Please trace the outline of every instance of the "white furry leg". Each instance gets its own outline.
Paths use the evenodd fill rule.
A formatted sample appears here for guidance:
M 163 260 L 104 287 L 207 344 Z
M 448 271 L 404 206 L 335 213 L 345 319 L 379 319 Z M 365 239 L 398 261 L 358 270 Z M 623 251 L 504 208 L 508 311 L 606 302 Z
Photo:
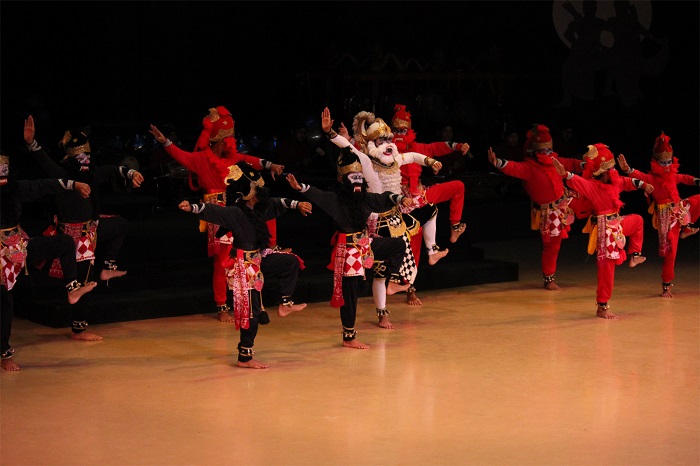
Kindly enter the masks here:
M 432 251 L 431 247 L 436 244 L 436 228 L 437 230 L 436 222 L 437 216 L 435 216 L 422 225 L 423 231 L 423 238 L 429 254 L 434 254 L 434 251 Z
M 374 302 L 377 309 L 384 309 L 386 306 L 386 295 L 387 297 L 386 288 L 386 283 L 384 278 L 375 278 L 372 285 L 373 295 Z

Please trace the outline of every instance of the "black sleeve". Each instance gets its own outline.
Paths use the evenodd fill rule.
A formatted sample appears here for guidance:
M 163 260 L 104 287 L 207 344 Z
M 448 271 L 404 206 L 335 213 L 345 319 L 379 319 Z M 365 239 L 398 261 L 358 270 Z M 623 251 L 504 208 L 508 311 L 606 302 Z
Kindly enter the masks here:
M 235 227 L 244 220 L 244 214 L 238 207 L 232 206 L 220 206 L 215 204 L 207 203 L 205 204 L 200 204 L 204 206 L 202 211 L 198 214 L 202 219 L 208 222 L 219 225 L 232 231 L 235 231 Z
M 67 178 L 67 172 L 64 167 L 54 161 L 44 149 L 40 149 L 35 151 L 30 151 L 43 172 L 44 172 L 46 176 L 53 178 Z
M 103 165 L 97 167 L 95 177 L 96 182 L 101 184 L 110 181 L 114 180 L 119 181 L 123 181 L 128 180 L 127 175 L 129 168 L 124 166 L 110 165 Z
M 367 193 L 366 196 L 367 203 L 370 208 L 372 212 L 383 212 L 388 210 L 398 204 L 400 197 L 400 195 L 393 193 L 387 191 L 383 193 Z
M 300 193 L 304 196 L 311 202 L 316 205 L 327 214 L 333 216 L 337 208 L 336 198 L 335 193 L 327 192 L 311 186 L 309 186 L 307 191 Z
M 17 182 L 20 202 L 31 202 L 40 199 L 45 196 L 50 195 L 57 194 L 67 190 L 67 183 L 62 180 L 56 179 L 43 179 L 41 180 L 18 180 Z

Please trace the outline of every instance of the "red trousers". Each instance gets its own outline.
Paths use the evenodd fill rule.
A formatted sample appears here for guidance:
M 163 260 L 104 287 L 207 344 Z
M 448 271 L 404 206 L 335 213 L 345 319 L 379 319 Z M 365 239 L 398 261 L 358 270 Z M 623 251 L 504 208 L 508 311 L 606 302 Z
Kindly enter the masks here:
M 596 293 L 596 299 L 598 303 L 607 303 L 612 295 L 614 280 L 615 266 L 624 261 L 624 256 L 620 261 L 597 256 L 597 277 L 598 283 Z M 644 233 L 642 216 L 636 214 L 631 214 L 623 217 L 622 222 L 622 229 L 627 241 L 626 245 L 628 254 L 641 253 Z
M 436 204 L 450 200 L 449 209 L 449 218 L 451 226 L 462 221 L 462 216 L 465 193 L 464 183 L 460 181 L 455 180 L 436 184 L 426 188 L 426 198 L 429 203 Z
M 557 260 L 561 245 L 562 235 L 557 236 L 541 235 L 543 247 L 541 258 L 543 276 L 550 276 L 556 273 Z
M 668 233 L 667 238 L 670 245 L 670 249 L 664 257 L 661 276 L 663 282 L 668 283 L 672 282 L 674 278 L 675 263 L 677 254 L 680 231 L 681 227 L 680 222 L 677 222 L 673 228 Z M 700 215 L 700 195 L 693 195 L 687 199 L 690 203 L 690 207 L 691 223 L 695 223 Z

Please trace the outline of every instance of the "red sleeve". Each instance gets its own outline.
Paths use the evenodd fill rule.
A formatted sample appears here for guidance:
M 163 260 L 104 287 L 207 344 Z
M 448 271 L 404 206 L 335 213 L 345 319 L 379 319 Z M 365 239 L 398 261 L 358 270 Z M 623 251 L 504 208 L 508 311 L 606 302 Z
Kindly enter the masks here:
M 506 175 L 521 179 L 528 179 L 531 177 L 529 165 L 527 163 L 519 162 L 508 161 L 504 167 L 500 169 Z
M 559 160 L 568 172 L 579 174 L 583 172 L 581 165 L 582 161 L 581 159 L 562 157 L 558 157 L 557 160 Z
M 257 170 L 263 170 L 265 167 L 262 166 L 261 159 L 257 157 L 245 154 L 239 154 L 238 152 L 238 156 L 244 161 L 252 166 Z
M 566 184 L 570 187 L 584 196 L 588 198 L 593 202 L 600 197 L 599 191 L 596 185 L 585 179 L 575 174 L 571 179 L 566 180 Z
M 414 142 L 411 146 L 411 151 L 416 152 L 431 157 L 437 157 L 449 154 L 455 151 L 445 142 L 422 143 Z
M 170 144 L 169 146 L 165 146 L 166 151 L 170 156 L 181 164 L 187 169 L 196 173 L 198 171 L 201 161 L 205 159 L 201 154 L 187 152 L 181 149 L 174 144 Z
M 693 176 L 685 174 L 677 174 L 676 177 L 677 183 L 680 184 L 690 185 L 694 185 L 696 184 L 695 179 Z
M 628 176 L 621 176 L 620 178 L 622 182 L 621 185 L 623 191 L 633 191 L 638 189 L 632 182 L 632 178 Z
M 251 156 L 246 154 L 242 154 L 238 152 L 235 144 L 235 139 L 231 138 L 227 138 L 223 140 L 225 145 L 224 152 L 224 157 L 227 162 L 234 164 L 243 161 L 251 165 L 255 170 L 261 170 L 265 168 L 261 163 L 261 159 L 257 157 Z
M 652 178 L 652 176 L 642 172 L 636 169 L 634 169 L 631 173 L 627 174 L 627 176 L 641 180 L 645 182 L 653 185 Z

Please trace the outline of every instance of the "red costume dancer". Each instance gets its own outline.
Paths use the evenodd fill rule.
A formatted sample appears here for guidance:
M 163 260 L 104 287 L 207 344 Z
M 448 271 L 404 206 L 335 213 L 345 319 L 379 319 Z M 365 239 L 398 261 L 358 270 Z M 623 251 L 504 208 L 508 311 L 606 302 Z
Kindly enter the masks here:
M 166 141 L 165 149 L 168 154 L 197 176 L 200 188 L 204 191 L 202 202 L 225 206 L 226 202 L 225 196 L 226 186 L 221 173 L 226 172 L 227 167 L 242 160 L 257 169 L 271 166 L 270 162 L 251 156 L 236 153 L 235 160 L 226 158 L 224 151 L 227 146 L 232 145 L 235 152 L 234 121 L 226 108 L 220 107 L 209 109 L 209 114 L 203 121 L 205 128 L 197 143 L 198 152 L 187 152 Z M 233 321 L 227 301 L 228 288 L 224 262 L 228 258 L 231 248 L 232 236 L 230 231 L 221 237 L 217 237 L 218 225 L 201 221 L 199 230 L 208 234 L 208 255 L 213 258 L 213 271 L 212 282 L 214 298 L 219 320 L 223 322 L 233 323 Z M 155 135 L 155 126 L 151 125 L 151 133 Z M 270 231 L 277 231 L 273 226 Z
M 581 160 L 577 159 L 560 157 L 552 149 L 552 139 L 547 127 L 543 125 L 535 125 L 528 131 L 525 146 L 525 160 L 521 162 L 509 161 L 497 158 L 491 147 L 488 152 L 489 161 L 497 168 L 505 174 L 522 180 L 523 188 L 532 200 L 531 219 L 531 229 L 540 231 L 543 249 L 541 258 L 544 286 L 548 290 L 561 290 L 555 282 L 555 272 L 562 239 L 568 238 L 568 232 L 574 220 L 574 213 L 570 205 L 577 193 L 567 190 L 553 163 L 555 159 L 560 161 L 567 171 L 581 173 Z
M 567 172 L 564 166 L 556 160 L 554 163 L 558 173 L 567 180 L 567 185 L 574 189 L 589 201 L 593 212 L 584 230 L 590 234 L 588 250 L 589 254 L 597 253 L 597 276 L 598 282 L 596 295 L 597 305 L 597 316 L 606 319 L 617 319 L 615 315 L 610 312 L 608 302 L 613 292 L 615 266 L 623 263 L 627 257 L 625 246 L 631 256 L 629 266 L 634 267 L 647 259 L 641 255 L 643 240 L 643 218 L 636 214 L 622 216 L 618 213 L 623 204 L 620 199 L 620 192 L 642 189 L 648 194 L 654 190 L 653 186 L 640 180 L 626 177 L 621 177 L 614 168 L 615 158 L 606 145 L 599 143 L 588 147 L 588 152 L 583 156 L 586 161 L 583 177 Z
M 684 199 L 680 199 L 677 184 L 700 185 L 700 178 L 695 178 L 691 176 L 678 173 L 678 159 L 674 157 L 669 137 L 662 132 L 655 142 L 652 155 L 650 173 L 645 173 L 630 168 L 622 154 L 619 157 L 620 167 L 627 175 L 652 184 L 655 188 L 652 194 L 653 200 L 648 211 L 653 214 L 653 226 L 658 232 L 659 242 L 658 255 L 664 259 L 661 276 L 662 280 L 662 297 L 673 298 L 671 291 L 679 238 L 685 238 L 698 232 L 698 228 L 690 226 L 695 223 L 700 215 L 700 193 Z
M 209 109 L 209 114 L 202 119 L 203 128 L 195 147 L 195 151 L 206 151 L 216 142 L 221 141 L 222 147 L 220 156 L 226 160 L 229 165 L 243 161 L 251 165 L 254 169 L 259 170 L 269 169 L 273 179 L 284 171 L 284 166 L 267 160 L 246 154 L 242 154 L 237 151 L 237 142 L 235 138 L 235 123 L 229 111 L 224 106 Z M 281 250 L 277 242 L 276 219 L 271 219 L 267 224 L 271 235 L 270 246 L 273 250 Z M 217 195 L 226 191 L 215 187 Z M 206 222 L 202 221 L 201 227 L 204 232 Z M 207 186 L 202 186 L 200 181 L 200 187 L 207 190 Z M 215 194 L 210 191 L 206 194 Z
M 436 230 L 437 204 L 449 201 L 449 214 L 451 229 L 450 243 L 455 243 L 459 237 L 466 229 L 466 224 L 462 222 L 462 215 L 464 200 L 464 186 L 463 182 L 455 180 L 432 185 L 426 188 L 421 182 L 422 166 L 414 163 L 400 166 L 402 194 L 413 199 L 415 207 L 402 208 L 403 213 L 410 213 L 418 219 L 421 224 L 422 236 L 428 250 L 430 266 L 436 263 L 441 257 L 435 240 L 436 236 Z M 411 116 L 404 105 L 397 104 L 392 118 L 391 125 L 395 143 L 400 153 L 415 152 L 433 158 L 459 151 L 464 155 L 468 152 L 470 145 L 465 143 L 436 142 L 428 144 L 416 142 L 416 134 L 411 127 Z M 420 255 L 421 235 L 414 235 L 411 239 L 411 246 L 418 264 Z M 421 216 L 421 209 L 426 213 Z M 430 217 L 426 220 L 419 217 Z

